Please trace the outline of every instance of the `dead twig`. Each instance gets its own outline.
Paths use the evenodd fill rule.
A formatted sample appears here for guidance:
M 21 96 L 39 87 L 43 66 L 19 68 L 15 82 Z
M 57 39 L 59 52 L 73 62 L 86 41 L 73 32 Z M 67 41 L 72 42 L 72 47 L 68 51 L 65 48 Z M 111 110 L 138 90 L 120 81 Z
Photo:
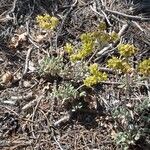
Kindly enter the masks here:
M 66 122 L 70 119 L 70 115 L 68 113 L 68 115 L 63 117 L 57 121 L 53 124 L 55 126 L 59 126 L 62 122 Z
M 124 17 L 124 18 L 136 21 L 150 21 L 150 18 L 146 18 L 138 16 L 134 16 L 123 13 L 116 11 L 105 9 L 106 12 L 111 13 L 115 15 L 118 15 Z
M 0 142 L 0 146 L 1 148 L 15 146 L 16 144 L 17 147 L 20 146 L 18 147 L 22 146 L 25 147 L 23 146 L 28 146 L 32 145 L 33 141 L 33 140 L 28 141 L 24 141 L 20 140 L 12 141 L 1 140 Z
M 11 96 L 11 98 L 9 99 L 14 100 L 18 100 L 16 101 L 21 100 L 29 100 L 34 98 L 35 97 L 32 92 L 28 93 L 27 95 L 17 96 Z
M 36 103 L 37 103 L 34 110 L 32 114 L 32 119 L 31 119 L 34 123 L 34 120 L 35 114 L 41 101 L 43 97 L 43 95 L 42 95 L 36 99 Z M 32 135 L 35 139 L 36 137 L 34 131 L 33 124 L 31 124 Z
M 27 52 L 25 63 L 25 68 L 24 69 L 23 76 L 25 76 L 28 70 L 29 65 L 29 61 L 31 53 L 33 49 L 34 48 L 29 48 Z

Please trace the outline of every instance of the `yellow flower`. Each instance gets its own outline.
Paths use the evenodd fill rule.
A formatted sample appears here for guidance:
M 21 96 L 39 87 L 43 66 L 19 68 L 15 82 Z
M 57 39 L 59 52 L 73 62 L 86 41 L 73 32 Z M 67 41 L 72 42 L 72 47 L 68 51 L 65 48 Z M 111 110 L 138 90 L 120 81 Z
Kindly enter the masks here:
M 80 38 L 82 43 L 90 43 L 94 40 L 93 39 L 92 33 L 85 33 L 81 34 Z
M 117 33 L 113 31 L 110 35 L 110 40 L 111 42 L 115 41 L 119 39 L 119 37 Z
M 93 64 L 89 66 L 89 70 L 91 75 L 85 78 L 87 79 L 83 80 L 84 84 L 85 85 L 89 87 L 91 87 L 91 86 L 96 84 L 102 81 L 107 80 L 107 74 L 105 73 L 100 72 L 98 69 L 98 64 L 94 63 L 96 64 Z
M 102 33 L 101 34 L 99 37 L 100 42 L 104 43 L 108 43 L 106 42 L 110 41 L 110 35 L 107 33 L 104 32 Z
M 88 86 L 86 87 L 91 87 L 93 85 L 97 83 L 97 81 L 96 76 L 89 76 L 84 80 L 83 81 L 84 85 Z
M 150 76 L 150 57 L 149 59 L 145 59 L 145 60 L 139 63 L 139 67 L 138 68 L 139 72 L 145 76 Z
M 64 45 L 64 50 L 68 53 L 70 54 L 73 53 L 73 48 L 74 48 L 72 44 L 70 43 L 66 43 L 65 47 Z
M 98 72 L 98 74 L 96 75 L 91 75 L 85 78 L 87 79 L 83 80 L 84 85 L 87 85 L 85 86 L 91 87 L 91 86 L 101 82 L 102 81 L 108 80 L 107 79 L 107 74 L 106 73 Z
M 106 23 L 104 22 L 100 22 L 100 23 L 98 27 L 99 30 L 106 30 Z
M 97 74 L 98 70 L 98 65 L 99 64 L 95 63 L 91 65 L 90 64 L 89 69 L 90 73 L 94 75 Z
M 88 42 L 82 43 L 82 50 L 88 52 L 86 53 L 91 53 L 93 49 L 93 45 L 94 45 L 93 41 Z
M 119 44 L 118 47 L 119 52 L 122 56 L 127 57 L 129 57 L 135 54 L 137 51 L 138 50 L 134 45 L 130 44 Z
M 81 60 L 81 54 L 79 53 L 77 54 L 71 54 L 70 57 L 70 61 L 75 62 Z
M 108 67 L 114 69 L 119 70 L 124 73 L 128 73 L 132 71 L 132 69 L 130 65 L 126 62 L 122 60 L 117 58 L 118 57 L 112 57 L 112 58 L 108 60 L 107 65 Z
M 57 26 L 59 22 L 58 18 L 57 18 L 53 16 L 52 16 L 50 20 L 51 22 L 51 29 L 53 29 Z
M 85 57 L 89 54 L 84 50 L 82 50 L 78 52 L 77 55 L 80 59 L 86 58 Z
M 80 38 L 81 38 L 82 45 L 80 49 L 79 49 L 77 53 L 70 56 L 70 60 L 74 62 L 85 58 L 86 57 L 91 54 L 94 48 L 94 41 L 92 37 L 92 34 L 90 33 L 85 33 L 83 34 L 82 34 Z
M 70 55 L 70 61 L 74 62 L 78 61 L 78 59 L 76 55 L 75 54 L 71 54 L 73 55 Z
M 108 77 L 106 73 L 105 72 L 103 73 L 99 71 L 96 76 L 97 76 L 97 81 L 99 82 L 107 80 L 107 76 Z
M 133 72 L 133 68 L 126 62 L 122 62 L 122 72 L 125 73 L 132 73 Z
M 36 17 L 38 23 L 41 28 L 45 29 L 49 29 L 53 30 L 58 24 L 59 20 L 55 17 L 51 16 L 53 17 L 49 16 L 51 15 L 45 14 L 43 16 L 39 15 Z
M 108 60 L 107 65 L 109 68 L 116 69 L 122 69 L 123 64 L 122 66 L 122 60 L 121 60 L 116 57 L 112 57 L 112 58 Z

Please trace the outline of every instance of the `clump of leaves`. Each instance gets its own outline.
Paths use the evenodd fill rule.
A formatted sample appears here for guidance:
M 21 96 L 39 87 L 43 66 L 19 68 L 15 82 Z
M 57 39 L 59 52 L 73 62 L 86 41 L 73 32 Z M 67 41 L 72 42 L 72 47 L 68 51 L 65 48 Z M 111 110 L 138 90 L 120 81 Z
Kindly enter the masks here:
M 150 108 L 150 99 L 148 98 L 146 98 L 141 104 L 136 106 L 135 108 L 137 112 L 142 112 L 144 110 L 149 110 Z
M 118 128 L 115 134 L 115 136 L 113 136 L 113 138 L 116 142 L 117 145 L 121 147 L 121 149 L 125 150 L 129 149 L 130 144 L 131 145 L 134 145 L 136 140 L 135 139 L 137 132 L 136 130 L 135 132 L 134 125 L 129 122 L 132 122 L 132 117 L 131 119 L 130 113 L 127 109 L 123 108 L 119 108 L 115 110 L 112 114 L 112 116 L 116 119 L 114 120 L 118 120 L 119 124 L 118 123 L 116 127 Z M 121 131 L 119 130 L 120 124 L 123 129 L 123 131 Z
M 71 63 L 65 64 L 63 71 L 61 72 L 61 76 L 62 76 L 67 79 L 71 79 L 70 80 L 77 83 L 82 82 L 82 81 L 85 77 L 85 75 L 87 72 L 88 71 L 87 64 L 85 61 L 78 61 L 80 62 L 76 62 L 72 64 Z
M 129 132 L 118 132 L 115 139 L 116 140 L 116 144 L 120 146 L 122 148 L 120 149 L 127 150 L 128 150 L 130 146 L 130 145 L 134 145 L 135 140 L 134 142 L 135 135 Z
M 139 139 L 140 141 L 140 138 L 144 137 L 145 141 L 149 139 L 150 137 L 150 132 L 149 128 L 150 122 L 150 117 L 149 113 L 150 109 L 150 101 L 147 97 L 140 105 L 138 104 L 133 107 L 132 110 L 125 106 L 114 108 L 114 111 L 112 111 L 112 115 L 117 121 L 117 131 L 115 137 L 114 135 L 115 142 L 116 140 L 117 145 L 121 146 L 122 149 L 129 149 L 130 146 L 134 146 Z M 123 130 L 120 131 L 119 128 L 120 124 Z
M 64 66 L 63 59 L 61 56 L 56 56 L 58 57 L 53 56 L 49 57 L 48 56 L 44 58 L 40 63 L 39 70 L 40 74 L 45 75 L 53 75 L 51 76 L 59 75 L 61 71 Z
M 77 97 L 77 93 L 78 93 L 77 91 L 71 83 L 63 83 L 57 87 L 55 84 L 53 86 L 51 94 L 50 92 L 50 97 L 54 99 L 57 98 L 55 99 L 61 100 L 61 103 L 64 104 L 69 102 L 69 103 L 74 99 Z

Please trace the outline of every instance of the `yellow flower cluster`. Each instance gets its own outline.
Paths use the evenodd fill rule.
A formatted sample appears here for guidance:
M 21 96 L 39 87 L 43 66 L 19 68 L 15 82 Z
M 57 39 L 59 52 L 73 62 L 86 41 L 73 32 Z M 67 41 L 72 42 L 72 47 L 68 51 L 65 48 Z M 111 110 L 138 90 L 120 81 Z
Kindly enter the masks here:
M 108 42 L 109 42 L 110 38 L 110 37 L 109 33 L 102 31 L 96 31 L 98 32 L 94 32 L 93 34 L 95 38 L 96 38 L 99 43 L 103 43 L 104 44 Z
M 118 38 L 117 34 L 113 33 L 111 36 L 107 33 L 103 32 L 95 32 L 91 33 L 86 33 L 81 35 L 81 39 L 82 45 L 81 50 L 80 48 L 76 54 L 72 54 L 70 57 L 70 60 L 73 62 L 83 59 L 92 53 L 95 45 L 93 44 L 95 44 L 95 40 L 97 40 L 103 43 L 110 41 L 115 40 Z
M 137 51 L 138 50 L 134 45 L 130 44 L 119 44 L 118 47 L 119 52 L 122 56 L 127 57 L 129 57 L 135 54 Z
M 40 27 L 44 29 L 47 29 L 50 30 L 48 29 L 52 30 L 58 25 L 59 21 L 56 17 L 51 16 L 47 14 L 42 15 L 44 16 L 40 15 L 39 14 L 36 18 L 38 23 Z
M 107 80 L 107 74 L 105 73 L 100 72 L 98 69 L 98 64 L 95 63 L 95 64 L 90 65 L 89 67 L 89 71 L 91 75 L 87 77 L 86 78 L 83 82 L 85 83 L 83 84 L 89 87 L 91 87 L 91 86 L 96 84 L 102 81 Z
M 99 27 L 98 25 L 98 30 L 106 30 L 106 23 L 104 22 L 100 22 Z
M 73 52 L 74 46 L 70 43 L 66 43 L 66 46 L 65 44 L 64 49 L 68 54 L 72 54 Z
M 86 33 L 82 34 L 80 38 L 82 43 L 82 44 L 81 48 L 77 51 L 77 53 L 70 55 L 70 60 L 73 62 L 83 59 L 89 55 L 90 54 L 91 54 L 94 48 L 94 42 L 95 40 L 93 38 L 91 33 Z
M 93 36 L 101 43 L 104 44 L 109 42 L 113 42 L 117 40 L 119 37 L 117 33 L 113 31 L 114 32 L 110 33 L 106 32 L 106 26 L 105 22 L 101 22 L 99 25 L 98 30 L 95 32 L 93 32 Z
M 113 31 L 110 35 L 110 40 L 111 42 L 115 41 L 119 39 L 119 37 L 117 33 Z
M 107 65 L 108 67 L 114 69 L 119 70 L 124 73 L 128 73 L 131 72 L 132 69 L 130 65 L 126 62 L 116 57 L 112 57 L 112 58 L 108 60 Z
M 140 62 L 139 67 L 139 72 L 144 75 L 146 76 L 150 76 L 150 58 L 148 59 L 143 60 L 145 61 Z
M 103 22 L 102 22 L 99 24 L 99 28 L 98 26 L 97 31 L 87 33 L 83 33 L 80 37 L 81 41 L 81 45 L 82 44 L 80 48 L 74 53 L 73 52 L 74 47 L 70 44 L 68 43 L 67 42 L 64 48 L 65 51 L 69 54 L 70 54 L 70 60 L 73 62 L 75 62 L 79 60 L 83 59 L 89 55 L 93 52 L 94 48 L 96 45 L 96 41 L 104 44 L 108 42 L 112 42 L 116 40 L 117 38 L 118 40 L 118 34 L 114 32 L 113 32 L 110 34 L 105 31 L 106 29 L 106 24 Z

